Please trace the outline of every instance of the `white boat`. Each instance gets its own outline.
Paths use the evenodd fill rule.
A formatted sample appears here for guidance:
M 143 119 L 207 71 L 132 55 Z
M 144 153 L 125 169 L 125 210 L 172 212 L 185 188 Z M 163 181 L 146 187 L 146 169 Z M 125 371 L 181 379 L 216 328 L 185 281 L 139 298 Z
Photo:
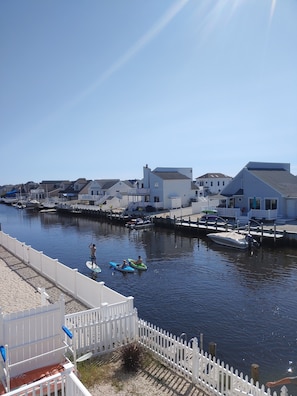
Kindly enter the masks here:
M 28 199 L 25 203 L 25 208 L 28 209 L 39 209 L 40 203 L 40 202 L 34 199 Z
M 247 234 L 242 234 L 235 231 L 227 231 L 225 232 L 210 233 L 206 235 L 214 242 L 220 245 L 224 246 L 243 250 L 250 249 L 251 249 L 258 246 L 258 243 L 251 235 Z
M 57 211 L 57 209 L 55 208 L 45 208 L 47 209 L 42 209 L 38 212 L 43 213 L 56 213 Z
M 18 198 L 16 197 L 4 197 L 1 199 L 1 203 L 2 202 L 8 205 L 11 205 L 18 202 Z
M 129 222 L 125 224 L 125 226 L 131 229 L 138 229 L 147 228 L 152 226 L 155 224 L 148 218 L 145 219 L 139 218 L 135 219 L 133 219 Z
M 26 204 L 25 201 L 20 200 L 15 203 L 11 203 L 13 204 L 11 205 L 19 209 L 23 209 L 26 208 Z

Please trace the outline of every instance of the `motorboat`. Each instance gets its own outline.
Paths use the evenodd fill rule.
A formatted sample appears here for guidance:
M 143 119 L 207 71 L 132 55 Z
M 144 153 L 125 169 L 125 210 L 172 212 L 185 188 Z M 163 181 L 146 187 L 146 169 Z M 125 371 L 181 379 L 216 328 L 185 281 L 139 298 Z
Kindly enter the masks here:
M 147 228 L 153 226 L 154 224 L 151 220 L 150 218 L 136 218 L 138 219 L 133 219 L 125 224 L 125 226 L 131 229 L 138 229 Z
M 244 250 L 251 249 L 254 247 L 258 247 L 258 242 L 249 234 L 245 234 L 234 231 L 227 231 L 225 232 L 210 233 L 206 235 L 214 242 L 220 245 L 228 247 L 233 248 Z

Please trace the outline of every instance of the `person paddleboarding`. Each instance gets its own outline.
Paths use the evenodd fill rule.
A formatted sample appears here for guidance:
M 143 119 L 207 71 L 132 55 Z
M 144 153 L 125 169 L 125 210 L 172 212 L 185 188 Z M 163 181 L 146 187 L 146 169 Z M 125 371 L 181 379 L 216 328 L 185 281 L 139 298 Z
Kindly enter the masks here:
M 92 242 L 89 246 L 90 250 L 90 256 L 92 264 L 96 264 L 96 245 L 93 243 Z

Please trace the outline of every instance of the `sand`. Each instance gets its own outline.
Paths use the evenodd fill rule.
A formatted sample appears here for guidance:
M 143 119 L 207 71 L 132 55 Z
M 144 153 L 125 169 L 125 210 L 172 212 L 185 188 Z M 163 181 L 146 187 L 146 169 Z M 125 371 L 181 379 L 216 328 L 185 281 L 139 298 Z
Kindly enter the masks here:
M 102 358 L 101 369 L 105 369 L 101 380 L 93 386 L 88 389 L 93 396 L 101 396 L 105 395 L 112 396 L 171 396 L 175 395 L 184 396 L 207 396 L 204 392 L 188 380 L 178 375 L 173 371 L 158 360 L 152 359 L 135 373 L 127 373 L 122 368 L 120 353 L 117 351 L 109 355 L 110 357 L 107 361 L 105 356 Z
M 25 281 L 20 278 L 20 276 L 10 269 L 2 259 L 0 259 L 0 277 L 1 281 L 0 300 L 0 306 L 3 313 L 9 313 L 21 311 L 38 307 L 41 305 L 41 294 L 35 289 Z

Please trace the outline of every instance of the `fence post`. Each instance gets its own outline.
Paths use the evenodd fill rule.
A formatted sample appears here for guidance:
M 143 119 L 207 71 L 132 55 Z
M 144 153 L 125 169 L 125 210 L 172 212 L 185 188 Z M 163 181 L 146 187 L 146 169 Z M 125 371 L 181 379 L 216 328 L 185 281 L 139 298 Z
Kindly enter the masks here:
M 73 289 L 74 297 L 77 298 L 78 298 L 78 290 L 77 279 L 78 269 L 76 268 L 77 269 L 72 269 L 74 276 L 72 277 L 72 281 L 74 278 L 74 284 L 72 285 Z
M 217 356 L 216 355 L 216 343 L 214 342 L 210 342 L 209 345 L 209 354 L 213 357 Z
M 42 275 L 43 273 L 43 259 L 42 261 L 43 255 L 43 251 L 39 251 L 39 268 Z
M 200 352 L 203 353 L 203 333 L 200 333 Z
M 274 223 L 274 244 L 276 241 L 276 223 Z
M 48 301 L 47 301 L 49 298 L 49 296 L 44 287 L 38 287 L 38 290 L 41 295 L 41 305 L 43 306 L 48 305 Z
M 107 312 L 108 303 L 104 302 L 105 303 L 101 303 L 101 309 L 102 315 L 101 319 L 105 321 L 106 320 L 108 319 Z
M 133 296 L 129 296 L 128 298 L 127 296 L 128 310 L 130 312 L 132 312 L 134 308 L 134 298 Z
M 31 245 L 28 245 L 26 246 L 27 250 L 27 262 L 26 264 L 30 266 L 31 267 L 32 267 L 31 260 Z
M 136 308 L 134 310 L 134 317 L 135 327 L 134 336 L 136 341 L 138 342 L 139 340 L 139 323 L 138 312 Z
M 193 337 L 193 342 L 192 349 L 193 353 L 192 360 L 192 381 L 193 383 L 197 383 L 199 374 L 198 375 L 199 367 L 199 357 L 200 355 L 198 347 L 198 341 L 196 337 L 194 339 Z

